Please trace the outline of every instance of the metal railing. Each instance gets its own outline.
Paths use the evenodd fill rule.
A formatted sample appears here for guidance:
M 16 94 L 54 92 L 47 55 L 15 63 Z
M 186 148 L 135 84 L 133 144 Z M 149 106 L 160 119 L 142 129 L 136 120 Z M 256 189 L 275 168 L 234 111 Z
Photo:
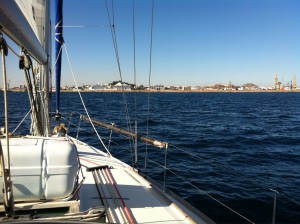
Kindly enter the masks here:
M 232 208 L 222 202 L 215 197 L 208 193 L 204 190 L 200 188 L 194 183 L 193 183 L 186 178 L 181 175 L 174 169 L 168 167 L 170 161 L 169 161 L 168 157 L 170 153 L 177 151 L 182 153 L 189 157 L 194 159 L 198 161 L 204 161 L 205 159 L 199 156 L 188 151 L 167 143 L 163 141 L 163 147 L 159 147 L 165 151 L 162 151 L 164 155 L 160 163 L 154 160 L 147 157 L 145 160 L 145 168 L 146 171 L 149 164 L 149 162 L 153 164 L 157 168 L 161 168 L 163 173 L 162 184 L 162 191 L 165 192 L 168 187 L 168 175 L 171 174 L 182 181 L 183 181 L 198 191 L 202 194 L 205 195 L 229 210 L 243 219 L 250 223 L 255 223 Z M 300 205 L 297 201 L 293 200 L 288 196 L 276 189 L 269 187 L 263 183 L 256 180 L 249 179 L 243 174 L 233 169 L 223 165 L 215 163 L 209 164 L 216 168 L 220 168 L 227 173 L 229 173 L 242 179 L 245 179 L 255 187 L 274 193 L 273 202 L 272 219 L 272 223 L 275 224 L 276 222 L 276 217 L 278 194 L 282 195 L 282 196 L 296 204 L 298 207 Z M 99 125 L 102 127 L 108 128 L 110 131 L 106 139 L 108 142 L 109 148 L 113 145 L 118 146 L 118 148 L 129 150 L 127 148 L 113 140 L 112 137 L 112 131 L 116 131 L 118 133 L 122 135 L 126 138 L 131 138 L 135 139 L 138 137 L 131 133 L 129 134 L 119 130 L 115 125 L 109 125 L 102 123 L 105 125 Z M 92 135 L 92 132 L 87 131 L 81 127 L 81 120 L 86 120 L 81 115 L 81 119 L 80 118 L 78 126 L 71 122 L 72 116 L 76 113 L 73 113 L 68 120 L 68 127 L 72 126 L 77 127 L 77 139 L 80 132 L 84 131 Z M 145 171 L 143 175 L 147 178 L 148 173 Z M 144 141 L 148 144 L 151 143 L 148 141 Z M 93 121 L 95 125 L 98 122 Z M 157 150 L 155 150 L 155 154 L 157 154 Z M 140 136 L 139 138 L 141 141 L 142 139 Z M 158 146 L 157 144 L 152 145 Z

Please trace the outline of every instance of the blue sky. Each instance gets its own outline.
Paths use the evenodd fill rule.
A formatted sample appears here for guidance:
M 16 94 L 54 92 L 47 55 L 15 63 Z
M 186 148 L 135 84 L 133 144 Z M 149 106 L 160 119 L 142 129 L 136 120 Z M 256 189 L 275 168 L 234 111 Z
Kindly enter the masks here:
M 234 84 L 239 85 L 250 83 L 267 86 L 272 86 L 275 72 L 281 81 L 288 83 L 295 74 L 300 81 L 300 0 L 155 0 L 151 84 L 204 86 L 209 84 L 222 83 L 226 84 L 230 81 Z M 64 28 L 64 36 L 74 73 L 79 85 L 111 82 L 120 78 L 114 52 L 106 8 L 104 0 L 64 0 L 64 26 L 95 26 L 83 28 Z M 132 0 L 114 0 L 116 34 L 123 81 L 134 83 L 133 67 Z M 151 6 L 153 0 L 135 0 L 137 85 L 148 85 L 150 44 Z M 74 85 L 64 52 L 63 57 L 63 71 L 62 85 Z M 19 79 L 15 84 L 24 84 L 24 79 Z M 111 1 L 107 0 L 110 8 Z

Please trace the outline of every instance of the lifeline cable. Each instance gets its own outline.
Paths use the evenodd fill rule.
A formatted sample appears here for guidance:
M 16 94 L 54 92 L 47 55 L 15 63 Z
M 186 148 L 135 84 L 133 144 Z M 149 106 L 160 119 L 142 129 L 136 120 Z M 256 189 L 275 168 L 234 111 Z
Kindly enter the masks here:
M 239 216 L 251 223 L 254 224 L 254 222 L 253 222 L 233 209 L 228 206 L 217 199 L 199 188 L 195 185 L 193 184 L 189 181 L 179 175 L 171 170 L 172 169 L 166 168 L 167 170 L 179 178 L 193 187 L 198 190 L 203 194 L 209 197 L 220 204 L 228 209 Z M 162 168 L 165 168 L 165 166 L 163 166 L 156 162 L 150 159 L 147 160 Z
M 251 223 L 254 224 L 254 222 L 253 222 L 233 209 L 220 201 L 214 197 L 202 190 L 193 184 L 189 181 L 186 180 L 182 177 L 177 174 L 171 170 L 167 168 L 166 168 L 167 170 L 176 176 L 189 184 L 198 190 L 202 193 L 209 197 L 220 204 L 228 209 L 239 216 Z
M 30 108 L 30 109 L 24 117 L 12 132 L 12 134 L 14 134 L 16 130 L 17 130 L 27 117 L 30 113 L 32 110 L 32 108 Z
M 231 168 L 229 168 L 223 165 L 214 163 L 211 163 L 211 165 L 217 168 L 221 169 L 226 172 L 230 174 L 235 175 L 246 180 L 251 183 L 255 186 L 261 188 L 265 190 L 274 191 L 273 188 L 273 187 L 268 186 L 260 181 L 252 178 L 253 179 L 251 179 L 247 177 L 243 174 Z M 200 160 L 205 161 L 205 159 L 192 153 L 180 148 L 175 146 L 176 145 L 172 145 L 174 149 L 182 152 L 192 157 Z M 285 192 L 279 191 L 280 195 L 286 198 L 297 205 L 300 206 L 300 203 L 294 199 L 290 198 Z

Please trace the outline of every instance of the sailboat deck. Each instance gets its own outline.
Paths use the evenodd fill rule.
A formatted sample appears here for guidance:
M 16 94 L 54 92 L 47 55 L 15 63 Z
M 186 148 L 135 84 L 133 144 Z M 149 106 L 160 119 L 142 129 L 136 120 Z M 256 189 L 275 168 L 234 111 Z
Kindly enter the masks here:
M 74 220 L 79 219 L 104 221 L 105 218 L 107 223 L 168 223 L 173 224 L 178 223 L 214 223 L 210 219 L 174 194 L 168 191 L 164 192 L 155 184 L 143 178 L 138 172 L 128 165 L 111 156 L 107 156 L 107 154 L 71 137 L 61 138 L 28 137 L 15 139 L 15 145 L 23 144 L 23 151 L 25 142 L 36 142 L 39 140 L 54 140 L 56 143 L 61 141 L 65 142 L 71 141 L 76 145 L 77 151 L 75 158 L 77 161 L 77 152 L 80 161 L 81 167 L 79 178 L 80 185 L 79 200 L 76 200 L 78 195 L 75 190 L 73 200 L 52 199 L 48 200 L 18 201 L 15 205 L 15 210 L 20 214 L 28 214 L 21 217 L 28 218 L 33 211 L 39 210 L 39 217 L 43 220 L 62 219 L 66 220 L 70 219 Z M 54 188 L 60 189 L 62 183 L 58 181 Z M 0 208 L 0 213 L 4 212 L 3 204 Z M 60 150 L 60 144 L 57 144 L 56 150 Z M 56 176 L 62 176 L 59 172 Z M 57 167 L 62 168 L 59 164 Z M 64 170 L 64 173 L 68 172 Z
M 114 216 L 111 218 L 114 222 L 123 223 L 123 222 L 136 223 L 214 223 L 201 213 L 202 218 L 197 214 L 184 212 L 184 206 L 177 201 L 175 206 L 174 201 L 167 195 L 156 189 L 152 184 L 142 177 L 134 170 L 131 167 L 112 157 L 107 157 L 105 153 L 100 152 L 89 146 L 76 141 L 79 155 L 82 166 L 88 168 L 109 166 L 107 169 L 100 169 L 95 171 L 93 176 L 92 172 L 88 172 L 84 169 L 85 180 L 81 190 L 81 204 L 85 204 L 86 208 L 93 206 L 103 206 L 100 198 L 99 193 L 105 196 L 102 200 L 108 209 L 108 215 Z M 94 175 L 98 183 L 98 191 L 95 184 Z M 89 197 L 83 196 L 89 191 Z M 83 206 L 81 209 L 85 209 Z

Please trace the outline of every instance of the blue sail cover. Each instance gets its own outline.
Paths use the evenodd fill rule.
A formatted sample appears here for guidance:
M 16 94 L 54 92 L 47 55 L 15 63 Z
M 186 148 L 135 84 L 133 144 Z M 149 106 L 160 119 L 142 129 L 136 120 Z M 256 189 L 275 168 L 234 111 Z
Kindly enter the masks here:
M 59 106 L 60 93 L 61 73 L 61 58 L 62 52 L 61 47 L 63 43 L 63 16 L 62 12 L 63 4 L 63 0 L 56 0 L 56 9 L 55 28 L 55 56 L 57 61 L 56 64 L 56 71 L 55 69 L 56 77 L 56 113 L 60 112 L 59 111 Z

